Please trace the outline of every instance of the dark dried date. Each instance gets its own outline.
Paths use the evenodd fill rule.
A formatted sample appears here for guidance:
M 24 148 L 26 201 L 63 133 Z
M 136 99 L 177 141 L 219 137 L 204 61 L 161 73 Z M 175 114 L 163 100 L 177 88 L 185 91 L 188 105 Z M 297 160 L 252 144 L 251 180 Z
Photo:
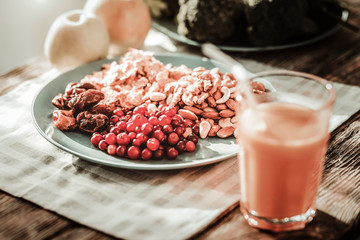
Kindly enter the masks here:
M 86 91 L 87 90 L 92 89 L 96 89 L 94 85 L 90 83 L 70 83 L 66 86 L 65 91 L 65 96 L 69 98 L 71 98 L 81 93 Z
M 109 116 L 111 114 L 111 110 L 109 108 L 105 103 L 101 102 L 100 102 L 96 104 L 95 105 L 88 109 L 88 111 L 94 114 L 103 114 Z
M 109 119 L 106 115 L 102 114 L 93 114 L 87 111 L 85 111 L 78 114 L 76 120 L 79 125 L 79 129 L 89 133 L 98 132 L 106 129 L 107 125 L 108 125 Z
M 94 105 L 104 99 L 104 95 L 101 91 L 97 90 L 89 89 L 91 90 L 86 90 L 86 91 L 76 95 L 69 101 L 69 107 L 76 112 L 80 112 Z
M 60 108 L 58 109 L 66 110 L 70 109 L 68 105 L 68 103 L 69 99 L 65 97 L 62 93 L 59 93 L 58 95 L 53 98 L 52 103 L 55 107 Z

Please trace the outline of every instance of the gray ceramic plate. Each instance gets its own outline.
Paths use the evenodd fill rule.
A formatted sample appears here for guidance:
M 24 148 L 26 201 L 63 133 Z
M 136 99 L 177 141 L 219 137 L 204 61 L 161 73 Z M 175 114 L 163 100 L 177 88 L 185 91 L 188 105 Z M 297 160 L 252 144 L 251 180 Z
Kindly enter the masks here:
M 111 156 L 103 152 L 92 146 L 89 135 L 77 132 L 64 132 L 57 129 L 52 122 L 52 113 L 55 108 L 50 102 L 58 93 L 63 92 L 66 86 L 70 82 L 77 82 L 87 74 L 100 70 L 102 64 L 118 59 L 108 59 L 94 62 L 84 65 L 63 74 L 51 81 L 42 88 L 36 96 L 32 105 L 32 115 L 34 124 L 36 128 L 44 138 L 59 148 L 64 150 L 85 160 L 105 165 L 122 168 L 148 170 L 162 170 L 186 168 L 210 164 L 221 161 L 236 155 L 237 149 L 235 138 L 219 139 L 221 138 L 209 138 L 199 141 L 196 152 L 180 154 L 176 160 L 163 160 L 137 161 Z M 208 69 L 219 67 L 221 71 L 226 71 L 225 67 L 219 63 L 203 58 L 186 55 L 172 55 L 156 55 L 154 56 L 165 64 L 170 63 L 174 66 L 179 66 L 183 64 L 191 68 L 202 66 Z

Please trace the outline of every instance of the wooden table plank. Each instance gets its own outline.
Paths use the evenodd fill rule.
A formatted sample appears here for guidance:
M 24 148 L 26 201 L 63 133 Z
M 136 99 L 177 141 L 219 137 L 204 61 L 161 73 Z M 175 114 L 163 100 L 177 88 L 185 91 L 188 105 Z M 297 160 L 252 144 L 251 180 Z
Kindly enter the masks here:
M 275 233 L 264 231 L 249 227 L 247 223 L 240 213 L 239 206 L 221 220 L 218 224 L 195 236 L 191 239 L 205 239 L 212 240 L 225 239 L 229 240 L 231 239 L 252 240 L 256 239 L 267 240 L 272 240 L 279 239 L 283 240 L 288 239 L 300 239 L 304 240 L 309 239 L 337 239 L 346 228 L 346 224 L 322 212 L 318 212 L 316 216 L 312 222 L 306 226 L 305 230 L 279 233 Z
M 20 240 L 29 239 L 99 239 L 110 240 L 115 238 L 106 234 L 99 232 L 68 219 L 54 212 L 45 209 L 33 203 L 23 199 L 14 197 L 7 193 L 0 190 L 0 239 L 18 239 Z
M 25 239 L 46 238 L 60 231 L 71 224 L 67 220 L 60 218 L 56 215 L 32 203 L 26 201 L 22 199 L 16 198 L 0 190 L 0 239 Z

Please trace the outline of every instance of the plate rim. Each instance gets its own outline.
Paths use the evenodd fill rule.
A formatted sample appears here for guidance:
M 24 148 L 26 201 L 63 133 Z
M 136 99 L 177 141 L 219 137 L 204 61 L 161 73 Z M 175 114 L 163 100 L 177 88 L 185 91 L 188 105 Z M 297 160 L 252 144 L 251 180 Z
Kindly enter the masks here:
M 289 49 L 307 45 L 317 42 L 326 38 L 334 34 L 342 28 L 342 24 L 339 22 L 347 22 L 349 14 L 349 10 L 346 9 L 339 6 L 342 9 L 340 19 L 333 27 L 323 33 L 302 41 L 287 44 L 283 44 L 271 46 L 262 46 L 264 47 L 257 46 L 241 47 L 219 44 L 215 44 L 221 49 L 225 51 L 236 52 L 263 52 L 281 50 Z M 174 32 L 170 30 L 166 27 L 161 24 L 162 21 L 165 22 L 172 23 L 170 20 L 161 20 L 153 18 L 151 24 L 153 28 L 157 30 L 166 35 L 172 39 L 185 44 L 196 47 L 200 47 L 201 43 L 197 41 L 189 39 L 184 36 Z
M 44 138 L 49 142 L 60 149 L 65 151 L 82 159 L 86 161 L 92 162 L 101 165 L 119 168 L 137 170 L 172 170 L 189 168 L 202 166 L 211 164 L 229 159 L 236 156 L 237 153 L 231 153 L 218 156 L 201 160 L 198 160 L 198 162 L 182 162 L 171 164 L 162 163 L 154 164 L 146 164 L 139 160 L 130 160 L 126 158 L 115 157 L 121 161 L 117 162 L 110 162 L 93 157 L 89 155 L 85 155 L 65 146 L 48 136 L 39 125 L 38 120 L 35 113 L 35 106 L 39 99 L 40 94 L 52 83 L 65 74 L 72 74 L 70 73 L 79 69 L 79 68 L 87 66 L 91 64 L 103 64 L 108 62 L 110 63 L 119 59 L 119 57 L 113 57 L 115 58 L 103 59 L 99 60 L 90 62 L 74 68 L 68 71 L 62 73 L 52 79 L 42 86 L 36 93 L 32 100 L 31 105 L 31 116 L 32 122 L 36 129 L 40 134 Z M 196 56 L 196 55 L 177 53 L 153 53 L 154 57 L 159 57 L 191 58 L 202 62 L 209 61 L 215 64 L 222 64 L 218 62 L 205 57 Z M 156 163 L 156 160 L 150 160 L 152 161 Z M 203 139 L 199 139 L 200 141 L 204 141 Z M 172 161 L 171 159 L 166 161 Z M 125 162 L 120 162 L 122 161 L 127 161 Z

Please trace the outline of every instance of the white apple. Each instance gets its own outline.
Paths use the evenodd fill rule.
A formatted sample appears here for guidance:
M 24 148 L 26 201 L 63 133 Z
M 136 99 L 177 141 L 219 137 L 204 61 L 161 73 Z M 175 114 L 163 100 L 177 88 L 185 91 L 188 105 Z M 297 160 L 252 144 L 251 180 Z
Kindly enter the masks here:
M 84 9 L 93 13 L 103 20 L 104 23 L 107 27 L 110 37 L 110 50 L 113 55 L 119 55 L 125 53 L 130 47 L 135 48 L 141 48 L 144 42 L 146 36 L 150 28 L 151 20 L 149 9 L 143 0 L 88 0 L 85 5 Z
M 72 10 L 61 15 L 56 19 L 50 28 L 45 41 L 45 54 L 48 59 L 54 66 L 60 70 L 67 70 L 97 59 L 105 58 L 108 54 L 109 42 L 109 35 L 106 27 L 100 19 L 93 14 L 82 10 Z

